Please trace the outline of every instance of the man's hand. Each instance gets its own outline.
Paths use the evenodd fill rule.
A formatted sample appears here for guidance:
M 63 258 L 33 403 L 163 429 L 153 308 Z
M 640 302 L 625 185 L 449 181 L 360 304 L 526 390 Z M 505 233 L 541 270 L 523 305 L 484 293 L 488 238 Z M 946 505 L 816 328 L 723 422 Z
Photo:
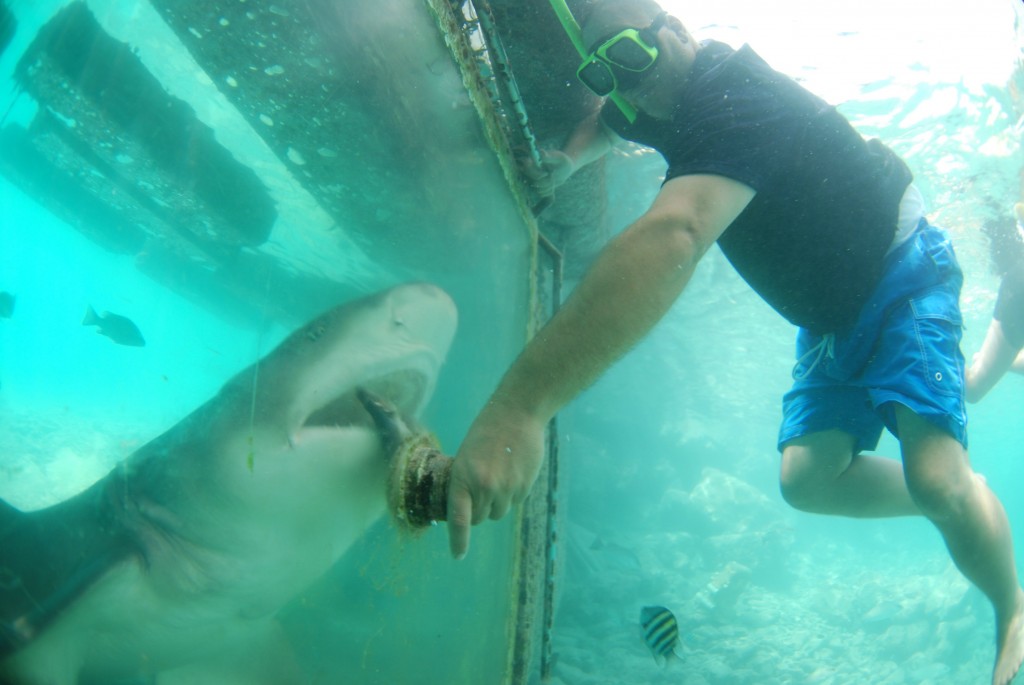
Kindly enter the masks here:
M 529 179 L 537 193 L 543 197 L 553 196 L 555 189 L 564 183 L 576 170 L 576 164 L 571 156 L 560 150 L 540 150 L 541 166 L 539 167 L 531 160 L 526 161 L 522 167 L 524 175 Z
M 472 425 L 453 462 L 449 487 L 447 520 L 452 555 L 458 559 L 464 557 L 469 548 L 470 528 L 489 518 L 497 520 L 505 516 L 511 506 L 525 499 L 540 470 L 544 454 L 544 422 L 492 400 Z

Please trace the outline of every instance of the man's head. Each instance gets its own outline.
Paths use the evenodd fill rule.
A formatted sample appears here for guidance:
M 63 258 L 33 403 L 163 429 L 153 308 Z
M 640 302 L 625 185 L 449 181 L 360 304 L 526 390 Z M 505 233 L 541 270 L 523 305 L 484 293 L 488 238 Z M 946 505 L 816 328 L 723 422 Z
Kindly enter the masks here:
M 584 41 L 590 52 L 592 62 L 597 62 L 592 71 L 606 77 L 595 79 L 597 85 L 610 89 L 613 76 L 615 89 L 639 108 L 656 117 L 668 117 L 677 99 L 678 92 L 693 63 L 698 46 L 679 20 L 666 14 L 654 0 L 598 0 L 585 20 L 582 28 Z M 615 64 L 616 51 L 621 51 L 637 61 L 631 69 Z M 583 63 L 580 70 L 581 79 L 598 94 L 604 94 L 585 79 Z

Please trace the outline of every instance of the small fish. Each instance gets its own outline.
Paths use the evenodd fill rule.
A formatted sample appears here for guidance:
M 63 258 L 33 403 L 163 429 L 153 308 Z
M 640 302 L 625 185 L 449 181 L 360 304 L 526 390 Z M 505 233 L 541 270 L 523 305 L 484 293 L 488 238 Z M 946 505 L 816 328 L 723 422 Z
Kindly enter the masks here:
M 640 618 L 644 642 L 651 651 L 657 663 L 661 663 L 661 658 L 667 663 L 670 657 L 678 657 L 674 650 L 679 644 L 679 630 L 677 621 L 673 613 L 664 606 L 646 606 L 641 609 Z
M 94 325 L 98 327 L 97 332 L 108 337 L 117 344 L 140 347 L 145 346 L 145 341 L 136 324 L 126 317 L 108 312 L 98 315 L 90 304 L 81 325 L 88 326 Z
M 14 310 L 15 300 L 16 299 L 14 295 L 6 291 L 0 291 L 0 318 L 11 318 Z

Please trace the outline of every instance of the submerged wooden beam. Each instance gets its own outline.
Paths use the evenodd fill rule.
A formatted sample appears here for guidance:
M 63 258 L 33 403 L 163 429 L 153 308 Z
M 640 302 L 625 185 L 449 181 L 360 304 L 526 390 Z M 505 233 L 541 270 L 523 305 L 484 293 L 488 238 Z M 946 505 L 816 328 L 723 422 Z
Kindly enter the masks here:
M 16 19 L 4 0 L 0 0 L 0 56 L 2 56 L 14 35 L 17 23 Z
M 17 83 L 41 105 L 37 119 L 27 133 L 38 154 L 88 187 L 87 174 L 103 176 L 105 183 L 95 183 L 91 189 L 116 212 L 123 203 L 144 210 L 136 220 L 148 234 L 173 232 L 200 248 L 233 248 L 259 245 L 268 237 L 277 213 L 266 191 L 251 169 L 239 163 L 215 138 L 212 130 L 200 121 L 190 106 L 169 94 L 126 44 L 108 36 L 84 2 L 74 2 L 62 10 L 42 28 L 21 58 L 14 74 Z

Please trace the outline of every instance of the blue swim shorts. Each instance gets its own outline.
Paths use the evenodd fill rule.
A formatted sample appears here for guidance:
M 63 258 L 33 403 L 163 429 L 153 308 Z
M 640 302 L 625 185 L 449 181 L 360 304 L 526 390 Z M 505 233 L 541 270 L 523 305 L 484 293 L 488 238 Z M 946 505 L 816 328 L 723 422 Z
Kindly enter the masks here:
M 814 432 L 838 428 L 856 438 L 855 452 L 875 449 L 884 426 L 898 437 L 894 403 L 900 403 L 953 436 L 966 448 L 967 442 L 964 390 L 964 359 L 959 347 L 963 328 L 958 299 L 963 277 L 946 232 L 922 220 L 915 233 L 887 256 L 882 277 L 852 328 L 841 334 L 815 335 L 805 329 L 799 329 L 793 387 L 783 398 L 783 418 L 778 441 L 780 452 L 786 442 Z

